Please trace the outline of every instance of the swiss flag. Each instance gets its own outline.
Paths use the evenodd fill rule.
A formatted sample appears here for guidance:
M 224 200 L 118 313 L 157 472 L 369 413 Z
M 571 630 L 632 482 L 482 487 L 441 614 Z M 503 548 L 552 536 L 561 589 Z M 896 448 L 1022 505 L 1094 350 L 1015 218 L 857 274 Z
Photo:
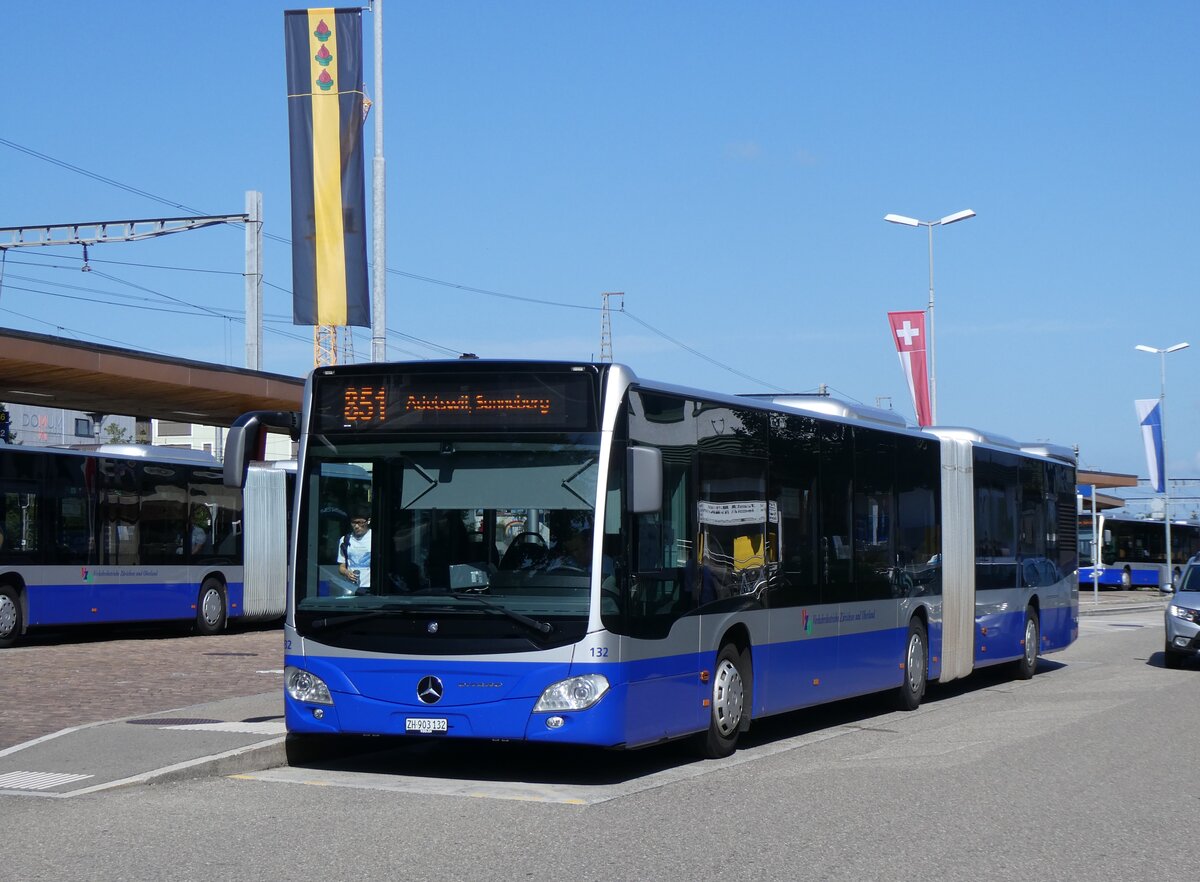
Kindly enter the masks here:
M 932 424 L 926 355 L 926 332 L 925 313 L 921 311 L 888 312 L 892 336 L 913 399 L 918 425 L 924 427 Z

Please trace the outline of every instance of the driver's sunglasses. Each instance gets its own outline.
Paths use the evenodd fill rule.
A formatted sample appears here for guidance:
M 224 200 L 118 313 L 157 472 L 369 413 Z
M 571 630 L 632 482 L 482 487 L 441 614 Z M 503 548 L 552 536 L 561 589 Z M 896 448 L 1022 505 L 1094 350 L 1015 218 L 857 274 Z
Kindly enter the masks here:
M 367 526 L 368 521 L 364 519 L 354 519 L 350 521 L 352 526 Z

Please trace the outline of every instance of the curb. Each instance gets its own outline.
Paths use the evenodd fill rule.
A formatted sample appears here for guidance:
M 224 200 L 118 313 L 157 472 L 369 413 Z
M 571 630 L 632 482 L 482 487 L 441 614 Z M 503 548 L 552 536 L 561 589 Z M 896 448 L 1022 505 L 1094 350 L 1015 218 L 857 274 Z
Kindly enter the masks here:
M 274 738 L 225 752 L 182 762 L 125 778 L 66 793 L 61 795 L 72 797 L 129 786 L 162 784 L 215 776 L 224 777 L 286 765 L 285 736 L 279 736 Z
M 1166 600 L 1155 602 L 1126 604 L 1120 605 L 1096 605 L 1081 598 L 1079 612 L 1081 616 L 1113 615 L 1131 612 L 1160 611 L 1164 610 L 1167 604 Z

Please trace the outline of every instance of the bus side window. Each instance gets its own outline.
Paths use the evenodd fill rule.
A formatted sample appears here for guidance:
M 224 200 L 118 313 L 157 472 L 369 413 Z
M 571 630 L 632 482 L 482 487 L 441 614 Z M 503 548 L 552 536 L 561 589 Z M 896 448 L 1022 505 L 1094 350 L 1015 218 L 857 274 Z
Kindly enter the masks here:
M 29 553 L 39 550 L 39 496 L 32 490 L 34 486 L 30 485 L 23 489 L 19 487 L 6 490 L 0 498 L 0 553 L 6 556 L 16 553 Z

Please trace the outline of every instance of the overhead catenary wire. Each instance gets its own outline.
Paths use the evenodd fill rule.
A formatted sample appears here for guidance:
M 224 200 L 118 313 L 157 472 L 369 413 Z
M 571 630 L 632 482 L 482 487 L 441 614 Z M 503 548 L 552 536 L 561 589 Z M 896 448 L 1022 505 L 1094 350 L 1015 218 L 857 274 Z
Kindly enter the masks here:
M 136 346 L 128 342 L 102 336 L 90 331 L 83 331 L 71 328 L 7 308 L 0 308 L 0 312 L 16 316 L 38 324 L 43 324 L 53 328 L 60 332 L 66 332 L 74 335 L 76 339 L 82 340 L 89 338 L 102 341 L 126 348 L 137 348 L 158 355 L 171 357 L 170 353 L 144 346 Z
M 0 144 L 61 168 L 147 199 L 197 215 L 212 214 L 203 210 L 124 183 L 17 143 L 0 136 Z M 602 307 L 511 294 L 448 281 L 391 268 L 384 267 L 386 273 L 466 292 L 510 300 L 554 307 L 599 312 Z M 680 341 L 632 314 L 627 310 L 622 310 L 618 314 L 627 316 L 641 326 L 687 352 L 719 368 L 749 381 L 780 392 L 786 392 L 783 388 L 755 377 L 721 362 Z M 291 239 L 264 232 L 264 238 L 291 246 Z M 419 341 L 449 353 L 458 351 L 448 347 Z M 224 316 L 220 313 L 190 304 L 198 309 L 203 309 L 215 316 Z

